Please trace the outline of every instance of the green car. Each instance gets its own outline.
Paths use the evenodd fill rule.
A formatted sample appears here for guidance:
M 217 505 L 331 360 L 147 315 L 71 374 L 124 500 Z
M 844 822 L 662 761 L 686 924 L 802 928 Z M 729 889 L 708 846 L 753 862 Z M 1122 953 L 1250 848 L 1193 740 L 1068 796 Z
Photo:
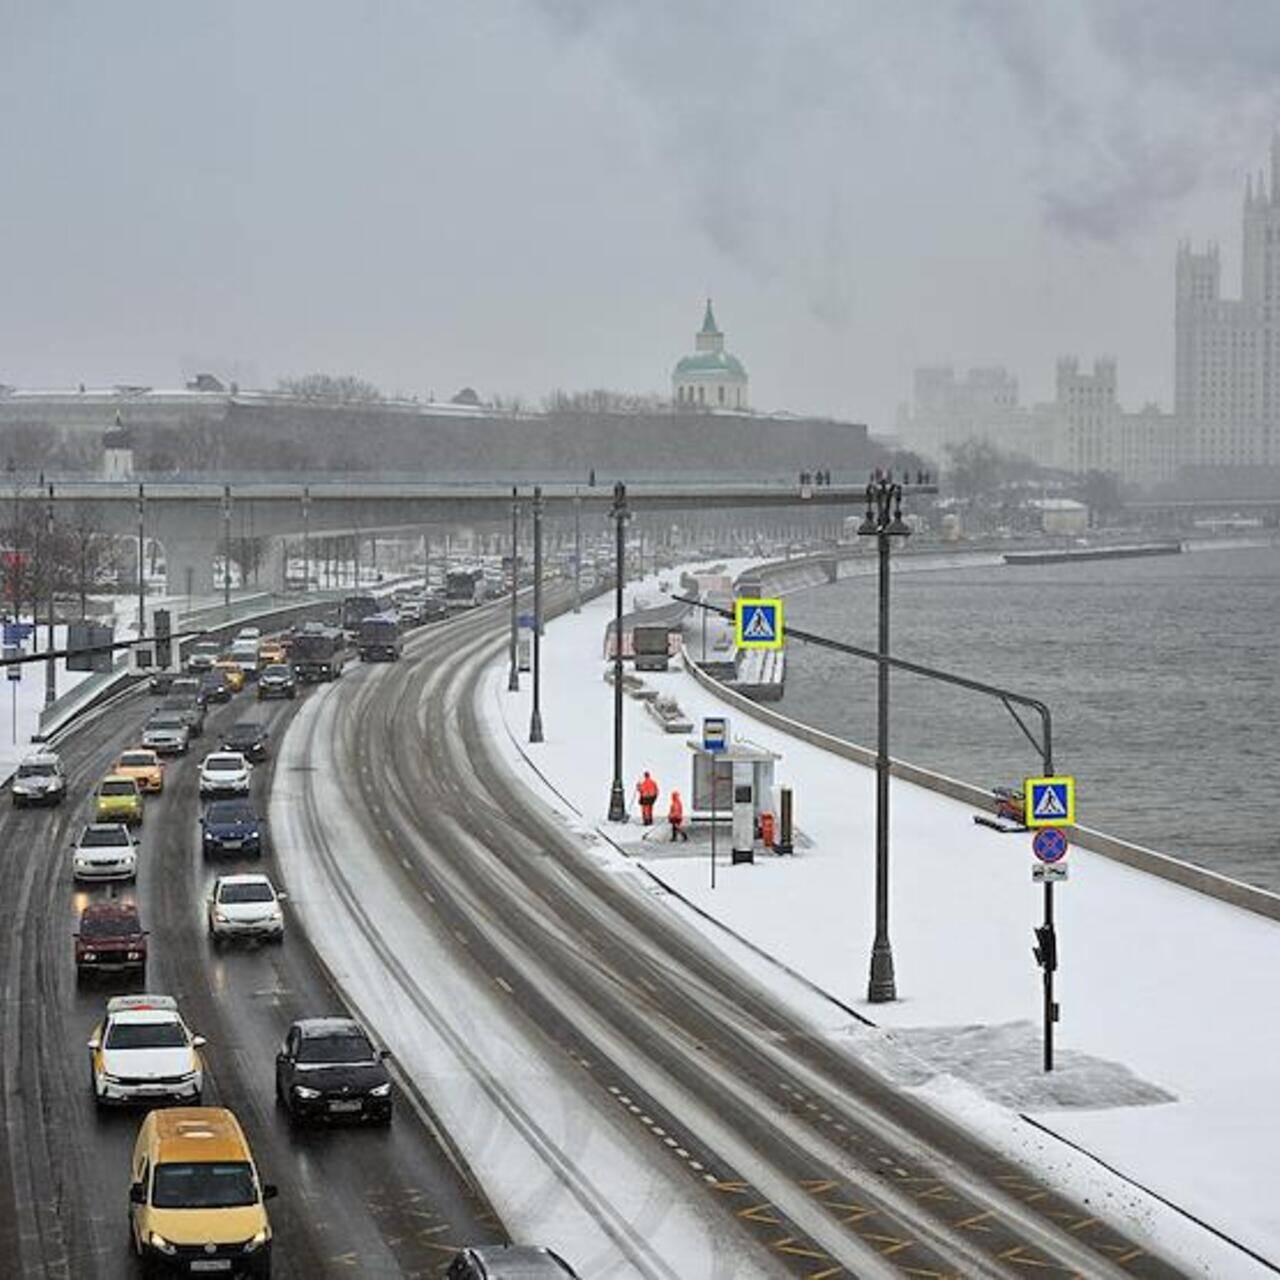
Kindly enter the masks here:
M 99 785 L 95 794 L 95 822 L 121 822 L 131 825 L 140 824 L 143 819 L 143 798 L 138 783 L 134 778 L 120 775 L 109 775 Z

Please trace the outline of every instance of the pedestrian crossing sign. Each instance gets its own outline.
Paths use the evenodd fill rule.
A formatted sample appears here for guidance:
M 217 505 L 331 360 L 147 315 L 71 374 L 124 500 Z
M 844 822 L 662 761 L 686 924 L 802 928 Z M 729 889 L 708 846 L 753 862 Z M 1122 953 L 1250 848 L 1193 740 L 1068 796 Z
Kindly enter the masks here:
M 741 649 L 781 649 L 783 645 L 783 606 L 780 598 L 750 598 L 742 597 L 735 600 L 735 626 L 737 647 Z
M 1065 827 L 1075 824 L 1075 778 L 1066 776 L 1029 778 L 1025 780 L 1024 807 L 1024 822 L 1027 827 L 1034 828 Z

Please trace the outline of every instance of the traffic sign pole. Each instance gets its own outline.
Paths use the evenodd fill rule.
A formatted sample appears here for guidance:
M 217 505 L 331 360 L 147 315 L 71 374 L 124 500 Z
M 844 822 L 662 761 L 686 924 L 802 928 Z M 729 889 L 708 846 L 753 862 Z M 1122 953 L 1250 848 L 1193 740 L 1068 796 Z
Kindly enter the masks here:
M 1045 1073 L 1053 1071 L 1054 1027 L 1060 1013 L 1054 997 L 1054 977 L 1057 966 L 1057 944 L 1054 920 L 1053 890 L 1055 879 L 1065 879 L 1067 868 L 1064 860 L 1068 850 L 1068 842 L 1063 828 L 1074 821 L 1075 811 L 1074 778 L 1048 776 L 1027 780 L 1025 786 L 1025 820 L 1036 829 L 1032 841 L 1033 852 L 1039 861 L 1033 868 L 1033 878 L 1043 881 L 1043 924 L 1034 930 L 1037 942 L 1033 953 L 1042 970 L 1043 996 L 1043 1062 Z

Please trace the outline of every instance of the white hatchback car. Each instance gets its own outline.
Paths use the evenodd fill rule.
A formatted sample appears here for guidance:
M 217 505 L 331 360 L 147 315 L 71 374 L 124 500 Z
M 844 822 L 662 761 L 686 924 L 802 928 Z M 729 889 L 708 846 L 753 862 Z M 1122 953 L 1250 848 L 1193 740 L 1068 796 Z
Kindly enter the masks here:
M 239 795 L 248 795 L 250 787 L 250 776 L 253 767 L 241 753 L 221 751 L 206 756 L 201 766 L 199 778 L 199 793 L 201 797 Z
M 229 938 L 255 938 L 278 942 L 283 941 L 284 923 L 281 905 L 287 895 L 276 891 L 267 875 L 253 873 L 218 876 L 207 903 L 209 935 L 216 945 Z
M 73 879 L 78 880 L 130 880 L 136 878 L 137 843 L 127 827 L 122 823 L 103 822 L 87 824 L 73 846 Z
M 16 807 L 40 804 L 61 804 L 66 792 L 65 776 L 60 759 L 55 752 L 38 752 L 29 756 L 20 763 L 11 785 L 12 804 Z
M 89 1038 L 94 1099 L 100 1105 L 170 1100 L 196 1105 L 200 1102 L 203 1080 L 203 1065 L 198 1051 L 206 1040 L 191 1033 L 179 1015 L 174 997 L 159 995 L 118 996 L 107 1001 L 106 1016 Z

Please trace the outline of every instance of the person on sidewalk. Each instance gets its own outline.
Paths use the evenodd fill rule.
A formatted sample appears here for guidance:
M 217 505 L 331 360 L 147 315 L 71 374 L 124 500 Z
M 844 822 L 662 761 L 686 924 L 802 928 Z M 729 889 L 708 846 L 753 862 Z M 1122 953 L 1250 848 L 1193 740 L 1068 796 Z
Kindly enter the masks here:
M 688 843 L 688 833 L 684 828 L 684 820 L 683 805 L 680 793 L 676 790 L 672 790 L 668 814 L 668 818 L 671 828 L 671 842 L 676 842 L 679 838 Z
M 648 826 L 653 825 L 653 812 L 659 793 L 659 787 L 648 771 L 644 771 L 642 778 L 636 785 L 642 817 L 643 825 Z

